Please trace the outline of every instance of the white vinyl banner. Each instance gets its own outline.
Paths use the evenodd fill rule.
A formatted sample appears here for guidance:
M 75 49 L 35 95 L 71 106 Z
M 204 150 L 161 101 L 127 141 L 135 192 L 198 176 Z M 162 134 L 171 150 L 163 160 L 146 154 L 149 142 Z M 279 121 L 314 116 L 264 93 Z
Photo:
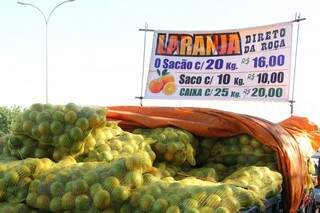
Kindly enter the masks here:
M 292 22 L 287 22 L 278 24 L 243 29 L 233 30 L 202 32 L 162 31 L 155 31 L 154 35 L 152 51 L 145 94 L 144 98 L 161 99 L 207 99 L 236 100 L 282 101 L 289 101 L 291 49 L 292 47 Z

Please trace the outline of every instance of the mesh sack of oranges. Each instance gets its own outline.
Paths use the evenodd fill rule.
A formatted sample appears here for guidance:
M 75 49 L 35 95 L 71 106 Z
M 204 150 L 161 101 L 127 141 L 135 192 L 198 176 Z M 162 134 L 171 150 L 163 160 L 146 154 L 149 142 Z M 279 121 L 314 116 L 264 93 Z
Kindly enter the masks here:
M 247 208 L 253 205 L 260 205 L 260 201 L 253 192 L 230 184 L 218 183 L 214 183 L 209 181 L 205 181 L 192 177 L 181 180 L 175 180 L 172 178 L 167 177 L 162 179 L 153 179 L 151 183 L 153 183 L 141 187 L 133 192 L 129 200 L 126 201 L 121 210 L 123 210 L 132 209 L 138 212 L 223 212 L 227 213 L 236 212 L 243 208 Z
M 83 153 L 89 149 L 93 142 L 91 132 L 97 128 L 105 125 L 106 121 L 105 115 L 107 111 L 103 108 L 95 107 L 81 107 L 71 103 L 65 105 L 35 104 L 31 105 L 28 109 L 24 110 L 15 120 L 12 127 L 12 134 L 14 135 L 9 137 L 9 141 L 7 149 L 11 154 L 21 159 L 28 157 L 48 157 L 58 161 L 60 160 L 65 156 L 71 155 L 75 156 Z
M 94 212 L 113 211 L 117 212 L 129 198 L 133 190 L 138 188 L 145 184 L 145 180 L 143 174 L 152 169 L 152 161 L 148 154 L 139 152 L 126 158 L 115 160 L 110 163 L 102 162 L 87 162 L 72 164 L 60 168 L 56 167 L 41 174 L 31 182 L 26 200 L 26 203 L 30 206 L 42 210 L 54 212 L 68 211 L 83 212 L 91 211 Z
M 178 108 L 170 107 L 146 107 L 124 106 L 114 106 L 108 108 L 107 118 L 120 121 L 119 125 L 124 129 L 131 131 L 138 128 L 164 128 L 170 126 L 181 128 L 191 133 L 205 138 L 228 137 L 245 134 L 255 139 L 275 152 L 276 156 L 274 158 L 277 164 L 277 166 L 283 177 L 283 193 L 284 207 L 286 212 L 296 212 L 306 193 L 306 187 L 309 175 L 308 172 L 308 165 L 305 160 L 310 153 L 306 153 L 306 149 L 301 148 L 302 144 L 309 148 L 312 144 L 313 149 L 319 148 L 320 142 L 320 137 L 313 125 L 308 122 L 301 124 L 299 118 L 293 117 L 284 122 L 278 124 L 256 117 L 218 110 L 213 109 L 182 107 Z M 220 167 L 222 169 L 223 163 Z
M 253 164 L 264 166 L 269 165 L 267 166 L 271 168 L 275 168 L 274 162 L 276 161 L 273 150 L 266 145 L 262 144 L 254 138 L 245 134 L 224 138 L 205 138 L 200 142 L 197 159 L 197 163 L 221 163 L 227 166 L 238 166 L 255 165 Z
M 92 135 L 92 139 L 97 141 L 96 145 L 94 146 L 85 153 L 77 157 L 77 161 L 82 162 L 98 161 L 111 162 L 116 159 L 125 158 L 134 154 L 138 152 L 144 152 L 154 161 L 156 156 L 150 146 L 151 141 L 138 134 L 134 134 L 126 131 L 121 130 L 118 126 L 116 129 L 117 124 L 112 124 L 114 125 L 103 128 L 97 128 Z M 114 131 L 118 134 L 109 134 L 112 136 L 107 138 L 103 137 L 101 141 L 99 135 L 106 135 L 107 132 Z
M 197 139 L 190 133 L 181 129 L 166 127 L 168 128 L 144 129 L 140 128 L 133 131 L 136 134 L 140 134 L 146 138 L 151 140 L 151 148 L 155 151 L 157 160 L 160 161 L 165 161 L 171 163 L 175 165 L 184 165 L 186 164 L 195 166 L 196 164 L 195 158 L 196 150 L 198 143 Z
M 34 213 L 38 213 L 38 210 L 34 209 L 35 208 L 30 207 L 24 203 L 18 203 L 4 202 L 0 202 L 0 206 L 1 212 L 5 212 L 12 213 L 10 212 L 16 213 L 23 212 Z
M 278 195 L 279 192 L 281 192 L 282 182 L 282 177 L 280 173 L 271 170 L 267 167 L 247 166 L 249 167 L 244 167 L 236 171 L 224 179 L 223 182 L 244 188 L 253 191 L 256 195 L 258 197 L 262 200 Z
M 27 194 L 28 194 L 29 186 L 33 179 L 39 174 L 51 168 L 55 164 L 51 160 L 46 158 L 38 159 L 28 158 L 28 159 L 16 161 L 0 161 L 0 201 L 7 201 L 15 203 L 21 202 L 25 201 Z

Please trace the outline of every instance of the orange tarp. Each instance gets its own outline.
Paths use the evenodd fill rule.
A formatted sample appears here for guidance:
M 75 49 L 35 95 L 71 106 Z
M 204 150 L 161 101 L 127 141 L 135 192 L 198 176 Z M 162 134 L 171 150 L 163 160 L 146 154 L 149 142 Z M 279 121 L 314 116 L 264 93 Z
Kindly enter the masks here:
M 293 117 L 279 124 L 270 122 L 266 120 L 248 115 L 244 115 L 218 110 L 202 108 L 178 107 L 180 108 L 170 107 L 146 107 L 124 106 L 116 106 L 108 108 L 107 118 L 120 121 L 119 125 L 123 128 L 129 131 L 138 127 L 156 128 L 158 127 L 173 126 L 184 129 L 198 136 L 211 137 L 226 137 L 246 133 L 272 148 L 277 154 L 278 165 L 283 175 L 284 207 L 286 212 L 296 212 L 305 194 L 304 185 L 307 178 L 308 169 L 305 160 L 306 152 L 300 148 L 300 144 L 307 144 L 303 141 L 310 139 L 311 140 L 318 139 L 313 144 L 320 145 L 320 139 L 308 134 L 313 130 L 307 120 L 302 126 L 298 118 Z M 304 132 L 303 128 L 308 128 Z M 302 133 L 304 137 L 300 137 Z
M 320 133 L 317 125 L 311 122 L 306 118 L 304 117 L 293 116 L 281 122 L 281 126 L 285 127 L 288 131 L 294 134 L 300 133 L 308 137 L 312 146 L 313 150 L 318 150 L 320 146 Z

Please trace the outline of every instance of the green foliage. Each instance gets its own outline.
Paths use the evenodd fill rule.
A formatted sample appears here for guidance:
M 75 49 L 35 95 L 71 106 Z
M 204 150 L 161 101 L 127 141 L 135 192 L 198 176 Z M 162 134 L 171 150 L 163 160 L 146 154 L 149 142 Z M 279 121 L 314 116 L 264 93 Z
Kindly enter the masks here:
M 17 115 L 21 112 L 22 108 L 19 106 L 5 107 L 7 106 L 0 106 L 0 137 L 5 134 L 9 133 L 9 131 L 11 124 Z

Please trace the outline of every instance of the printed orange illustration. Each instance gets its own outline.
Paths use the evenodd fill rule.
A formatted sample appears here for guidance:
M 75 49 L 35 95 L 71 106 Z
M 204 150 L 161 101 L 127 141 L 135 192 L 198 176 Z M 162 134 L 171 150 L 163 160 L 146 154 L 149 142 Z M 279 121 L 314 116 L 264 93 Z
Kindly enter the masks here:
M 170 72 L 166 69 L 161 72 L 158 68 L 157 70 L 157 73 L 159 77 L 150 81 L 149 86 L 149 88 L 150 92 L 154 93 L 158 93 L 162 91 L 164 95 L 171 95 L 175 93 L 177 89 L 174 76 L 170 74 Z
M 164 84 L 162 80 L 160 79 L 155 79 L 151 81 L 149 85 L 149 90 L 153 93 L 159 93 L 163 88 Z
M 162 75 L 161 80 L 162 80 L 164 84 L 166 84 L 170 82 L 175 82 L 175 80 L 174 76 L 168 74 L 163 76 Z
M 163 93 L 166 95 L 171 95 L 175 93 L 177 88 L 176 84 L 174 82 L 170 82 L 166 84 L 165 85 L 163 88 Z

